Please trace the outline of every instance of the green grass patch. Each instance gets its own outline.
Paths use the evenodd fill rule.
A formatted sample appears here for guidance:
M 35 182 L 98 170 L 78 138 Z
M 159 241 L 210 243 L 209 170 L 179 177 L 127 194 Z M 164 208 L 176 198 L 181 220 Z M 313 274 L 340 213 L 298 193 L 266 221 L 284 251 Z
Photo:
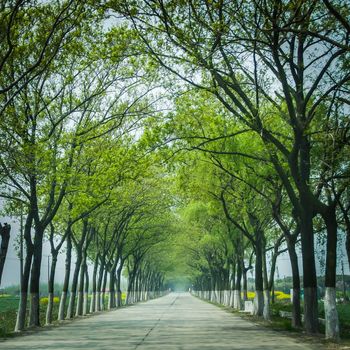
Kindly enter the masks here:
M 2 294 L 0 297 L 0 338 L 9 337 L 14 330 L 16 322 L 17 312 L 18 307 L 19 303 L 19 297 L 14 296 L 6 294 L 7 295 Z M 42 297 L 40 301 L 40 321 L 41 325 L 44 325 L 46 320 L 46 310 L 48 299 L 47 297 Z M 59 297 L 55 297 L 53 307 L 53 322 L 55 323 L 57 319 L 58 312 L 59 306 Z M 108 306 L 108 295 L 106 295 L 104 299 L 104 310 L 107 310 Z M 123 291 L 122 296 L 122 301 L 124 305 L 125 303 L 126 295 Z M 29 313 L 29 297 L 28 300 L 28 304 L 27 313 Z M 69 297 L 66 303 L 66 308 L 68 307 L 69 301 Z M 88 301 L 91 302 L 91 300 Z
M 19 298 L 11 296 L 9 297 L 0 297 L 0 338 L 9 337 L 14 330 L 16 322 L 17 312 L 19 302 Z M 40 322 L 43 326 L 45 324 L 46 316 L 46 305 L 40 304 Z M 53 320 L 55 321 L 57 317 L 58 311 L 59 303 L 54 303 L 53 308 Z M 29 313 L 29 302 L 28 304 L 27 313 Z
M 338 304 L 337 307 L 340 325 L 340 333 L 342 338 L 350 339 L 350 303 L 346 303 L 342 304 Z M 273 304 L 271 304 L 271 314 L 275 317 L 279 317 L 279 311 L 287 311 L 292 312 L 292 304 L 288 302 L 276 302 Z M 323 302 L 319 302 L 318 306 L 319 310 L 319 318 L 325 318 L 324 310 L 324 306 Z M 324 326 L 320 324 L 320 332 L 323 333 L 324 331 Z M 301 309 L 303 310 L 303 305 L 301 305 Z

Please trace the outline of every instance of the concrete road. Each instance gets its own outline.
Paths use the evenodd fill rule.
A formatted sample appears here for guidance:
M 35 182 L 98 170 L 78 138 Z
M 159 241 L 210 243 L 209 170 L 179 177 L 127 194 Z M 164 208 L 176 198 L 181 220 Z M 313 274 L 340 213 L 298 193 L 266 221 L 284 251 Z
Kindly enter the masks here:
M 268 329 L 259 327 L 238 317 L 205 302 L 199 300 L 186 293 L 182 294 L 173 293 L 164 297 L 144 303 L 139 304 L 126 308 L 104 313 L 46 330 L 8 340 L 0 343 L 0 349 L 13 350 L 36 350 L 43 349 L 48 350 L 71 349 L 101 350 L 144 349 L 154 350 L 183 349 L 209 349 L 214 350 L 225 349 L 269 349 L 280 350 L 299 349 L 312 349 L 312 347 Z

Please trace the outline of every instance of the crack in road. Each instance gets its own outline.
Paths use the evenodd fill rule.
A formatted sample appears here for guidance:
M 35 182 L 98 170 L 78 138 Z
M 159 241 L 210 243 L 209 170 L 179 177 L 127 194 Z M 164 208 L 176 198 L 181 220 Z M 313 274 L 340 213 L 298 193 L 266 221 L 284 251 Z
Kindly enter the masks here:
M 135 350 L 139 348 L 139 346 L 140 346 L 144 343 L 147 338 L 151 333 L 157 326 L 160 322 L 165 313 L 167 313 L 170 308 L 174 305 L 179 296 L 176 296 L 174 300 L 172 302 L 164 311 L 156 321 L 155 323 L 141 340 L 138 344 L 137 343 L 134 349 L 136 349 Z

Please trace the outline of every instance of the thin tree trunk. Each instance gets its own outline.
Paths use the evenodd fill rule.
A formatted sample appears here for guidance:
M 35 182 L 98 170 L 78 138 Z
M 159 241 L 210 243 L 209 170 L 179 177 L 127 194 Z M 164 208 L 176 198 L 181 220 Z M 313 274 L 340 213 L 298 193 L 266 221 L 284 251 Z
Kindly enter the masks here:
M 109 294 L 108 305 L 108 309 L 112 309 L 116 307 L 116 301 L 115 288 L 116 270 L 116 266 L 118 265 L 114 264 L 116 265 L 112 266 L 110 273 L 109 282 Z
M 0 223 L 0 227 L 1 244 L 0 249 L 0 285 L 1 287 L 1 283 L 3 271 L 6 259 L 10 238 L 10 234 L 11 226 L 6 223 L 5 223 L 3 227 Z
M 238 310 L 242 310 L 241 289 L 242 269 L 242 259 L 239 257 L 238 256 L 237 263 L 236 278 L 234 291 L 234 295 L 233 299 L 234 301 L 234 308 Z
M 30 299 L 29 322 L 29 327 L 40 327 L 40 279 L 42 256 L 42 251 L 43 237 L 44 231 L 37 222 L 36 224 L 35 235 L 34 240 L 33 259 L 31 271 L 30 286 Z
M 84 289 L 85 283 L 84 285 L 85 275 L 85 268 L 86 264 L 85 261 L 85 257 L 83 257 L 81 263 L 80 268 L 79 281 L 77 297 L 76 316 L 82 316 L 83 312 L 83 303 Z
M 263 279 L 264 297 L 264 301 L 263 316 L 265 320 L 270 320 L 270 293 L 267 267 L 266 256 L 265 244 L 264 244 L 262 261 L 263 259 Z
M 117 269 L 116 287 L 117 295 L 117 307 L 121 307 L 122 305 L 122 299 L 121 282 L 121 278 L 122 266 L 122 262 Z
M 96 300 L 95 304 L 96 308 L 95 310 L 96 312 L 101 311 L 101 293 L 103 277 L 104 274 L 105 262 L 104 258 L 102 258 L 101 263 L 99 270 L 98 281 L 97 285 Z
M 52 316 L 54 300 L 54 286 L 55 274 L 57 262 L 57 258 L 58 252 L 53 252 L 52 257 L 52 261 L 50 269 L 50 273 L 48 287 L 48 301 L 46 313 L 46 325 L 48 325 L 52 324 Z
M 64 320 L 66 305 L 67 296 L 69 288 L 69 284 L 71 267 L 72 244 L 71 238 L 71 234 L 70 231 L 67 237 L 66 255 L 65 266 L 65 274 L 63 287 L 59 306 L 58 318 L 59 322 Z
M 257 241 L 256 242 L 256 250 L 255 273 L 255 286 L 254 309 L 254 314 L 258 316 L 263 316 L 264 301 L 263 290 L 263 263 L 262 261 L 263 257 L 261 237 L 258 237 Z M 260 235 L 260 233 L 257 234 Z
M 84 293 L 83 310 L 83 315 L 87 315 L 89 312 L 89 276 L 88 267 L 86 263 L 85 264 L 85 282 Z
M 243 297 L 243 301 L 247 301 L 248 300 L 248 296 L 247 275 L 248 270 L 244 267 L 243 270 Z
M 106 289 L 108 273 L 108 269 L 107 266 L 104 272 L 102 288 L 101 295 L 101 309 L 104 310 L 106 309 L 105 300 Z
M 98 254 L 95 258 L 93 273 L 92 280 L 92 292 L 90 308 L 90 313 L 91 313 L 95 312 L 96 308 L 96 299 L 97 281 L 97 277 L 98 265 L 99 257 Z
M 27 309 L 28 291 L 31 264 L 32 264 L 33 249 L 33 245 L 31 239 L 31 228 L 33 219 L 31 214 L 28 214 L 25 225 L 24 232 L 24 237 L 26 244 L 26 256 L 24 265 L 23 276 L 21 276 L 21 291 L 19 305 L 16 322 L 15 331 L 18 332 L 24 330 L 25 326 Z
M 337 252 L 337 227 L 336 210 L 335 205 L 330 207 L 327 212 L 323 217 L 327 230 L 327 249 L 326 262 L 325 285 L 326 288 L 324 304 L 325 312 L 326 334 L 326 338 L 338 341 L 339 339 L 339 320 L 336 305 L 336 274 Z
M 301 316 L 300 297 L 300 279 L 298 261 L 298 257 L 296 253 L 295 246 L 295 242 L 290 240 L 292 238 L 286 237 L 289 256 L 291 264 L 292 276 L 293 289 L 292 298 L 292 326 L 299 328 L 302 326 Z
M 67 314 L 67 319 L 72 319 L 74 315 L 75 303 L 77 288 L 78 280 L 81 264 L 82 257 L 81 256 L 81 252 L 77 252 L 77 259 L 73 276 L 73 278 L 71 286 L 70 296 Z

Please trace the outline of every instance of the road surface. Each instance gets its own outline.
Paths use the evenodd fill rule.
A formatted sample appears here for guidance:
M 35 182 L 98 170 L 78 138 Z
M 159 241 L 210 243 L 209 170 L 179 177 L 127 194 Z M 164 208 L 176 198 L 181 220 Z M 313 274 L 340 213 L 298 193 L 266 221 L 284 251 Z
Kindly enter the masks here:
M 126 349 L 151 350 L 180 350 L 209 349 L 213 350 L 230 349 L 250 350 L 261 349 L 287 350 L 292 349 L 313 349 L 312 347 L 282 334 L 257 326 L 206 302 L 197 299 L 186 293 L 181 294 L 171 293 L 165 297 L 113 311 L 74 321 L 67 324 L 0 342 L 0 349 L 13 350 L 37 350 L 41 349 L 50 350 L 72 349 L 97 350 L 122 350 Z

